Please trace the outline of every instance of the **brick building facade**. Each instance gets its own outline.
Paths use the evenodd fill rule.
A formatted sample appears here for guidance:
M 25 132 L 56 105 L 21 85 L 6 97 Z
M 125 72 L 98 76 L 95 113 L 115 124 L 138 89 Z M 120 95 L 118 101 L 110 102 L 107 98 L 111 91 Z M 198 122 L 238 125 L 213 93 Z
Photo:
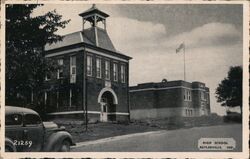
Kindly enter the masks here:
M 47 75 L 45 83 L 45 89 L 44 98 L 46 110 L 49 115 L 63 117 L 75 117 L 80 116 L 87 110 L 89 119 L 94 118 L 103 122 L 112 120 L 129 120 L 129 61 L 131 58 L 117 51 L 113 45 L 107 33 L 106 26 L 106 19 L 109 15 L 99 10 L 93 5 L 90 9 L 78 15 L 82 18 L 83 28 L 84 30 L 65 35 L 62 41 L 57 42 L 57 43 L 45 46 L 46 58 L 54 60 L 58 63 L 58 69 L 56 73 Z M 90 24 L 88 28 L 87 27 L 86 23 Z
M 161 118 L 177 116 L 191 117 L 205 115 L 210 115 L 210 103 L 209 88 L 206 87 L 204 83 L 198 82 L 194 82 L 190 83 L 185 81 L 168 81 L 164 80 L 159 83 L 145 83 L 139 84 L 135 86 L 130 87 L 130 115 L 131 119 Z

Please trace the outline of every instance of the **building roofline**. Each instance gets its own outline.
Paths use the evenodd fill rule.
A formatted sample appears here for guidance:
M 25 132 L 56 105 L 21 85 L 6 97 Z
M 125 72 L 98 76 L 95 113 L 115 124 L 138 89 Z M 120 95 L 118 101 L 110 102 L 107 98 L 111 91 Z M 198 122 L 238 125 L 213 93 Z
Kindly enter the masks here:
M 64 46 L 62 47 L 49 50 L 47 50 L 45 51 L 45 55 L 49 55 L 48 54 L 57 52 L 62 51 L 66 49 L 71 49 L 79 46 L 84 45 L 84 47 L 87 47 L 92 49 L 104 51 L 104 53 L 110 54 L 110 53 L 114 55 L 119 55 L 121 57 L 126 59 L 127 60 L 131 60 L 132 58 L 132 57 L 125 55 L 121 53 L 112 51 L 110 50 L 95 46 L 96 45 L 92 45 L 84 42 L 79 42 L 81 43 L 77 43 L 72 45 Z
M 70 45 L 60 47 L 47 50 L 45 50 L 45 54 L 47 55 L 48 53 L 53 52 L 53 53 L 58 51 L 61 50 L 68 48 L 71 48 L 75 46 L 81 45 L 83 44 L 84 46 L 88 46 L 88 47 L 101 50 L 106 52 L 106 53 L 108 52 L 113 54 L 118 55 L 128 60 L 130 60 L 133 58 L 124 54 L 119 51 L 116 50 L 114 51 L 104 48 L 94 45 L 88 43 L 81 40 L 81 42 Z M 73 32 L 63 35 L 61 35 L 63 38 L 72 34 L 74 34 L 81 33 L 81 35 L 83 31 L 75 31 L 77 32 Z
M 196 88 L 202 88 L 208 91 L 209 91 L 209 88 L 205 86 L 205 83 L 199 82 L 200 81 L 189 82 L 182 80 L 173 80 L 175 81 L 159 82 L 154 82 L 140 83 L 134 86 L 130 86 L 128 87 L 132 90 L 141 89 L 150 89 L 148 88 L 152 89 L 165 88 L 171 87 L 182 86 L 193 88 L 195 89 Z M 204 87 L 193 85 L 197 83 L 198 83 L 199 83 L 204 85 Z M 175 85 L 170 85 L 173 84 Z
M 96 49 L 96 48 L 104 51 L 113 53 L 127 58 L 127 60 L 131 60 L 133 58 L 117 51 L 116 52 L 111 50 L 110 50 L 100 47 L 86 43 L 83 42 L 85 45 L 90 47 Z
M 146 82 L 144 83 L 138 83 L 137 85 L 133 85 L 135 86 L 147 84 L 156 84 L 165 83 L 163 82 Z M 167 81 L 166 83 L 171 83 L 178 82 L 182 82 L 192 84 L 193 82 L 192 83 L 182 80 L 175 80 L 171 81 Z M 132 85 L 131 87 L 133 87 Z

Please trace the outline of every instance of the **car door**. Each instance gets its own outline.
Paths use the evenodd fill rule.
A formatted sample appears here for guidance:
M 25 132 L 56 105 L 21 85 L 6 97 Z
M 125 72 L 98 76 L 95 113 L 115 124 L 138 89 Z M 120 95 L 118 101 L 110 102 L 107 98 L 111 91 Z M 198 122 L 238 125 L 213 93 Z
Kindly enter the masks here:
M 22 141 L 23 135 L 23 118 L 22 114 L 14 113 L 13 114 L 9 114 L 5 115 L 5 137 L 6 137 L 13 141 L 14 145 L 19 153 L 19 151 L 23 151 L 23 145 L 19 144 L 20 141 Z
M 30 151 L 37 152 L 41 151 L 43 146 L 44 140 L 44 127 L 42 122 L 39 116 L 35 114 L 24 114 L 23 139 L 24 141 L 26 146 L 23 149 L 24 152 L 28 152 Z

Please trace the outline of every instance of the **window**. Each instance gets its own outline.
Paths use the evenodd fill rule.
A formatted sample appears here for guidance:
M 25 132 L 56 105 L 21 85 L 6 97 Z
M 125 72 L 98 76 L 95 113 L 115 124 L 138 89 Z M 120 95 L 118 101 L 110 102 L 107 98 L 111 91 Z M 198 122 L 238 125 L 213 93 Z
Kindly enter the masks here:
M 59 104 L 59 91 L 57 91 L 56 94 L 56 100 L 57 98 L 56 103 L 56 107 L 58 110 Z
M 67 108 L 68 107 L 70 103 L 69 102 L 71 101 L 67 100 L 70 98 L 68 98 L 69 96 L 69 92 L 64 90 L 58 90 L 57 93 L 57 104 L 56 104 L 58 109 L 62 110 Z
M 70 89 L 69 92 L 69 107 L 75 107 L 77 104 L 77 93 L 75 89 Z
M 125 83 L 125 77 L 126 79 L 125 74 L 125 65 L 121 65 L 121 82 L 124 83 Z
M 21 125 L 22 123 L 22 115 L 18 114 L 12 114 L 10 115 L 6 115 L 5 122 L 5 124 L 6 126 L 11 125 Z
M 46 73 L 45 77 L 45 81 L 47 81 L 51 79 L 51 77 L 50 73 Z
M 210 93 L 206 92 L 206 96 L 204 97 L 206 97 L 206 101 L 209 101 L 209 94 Z
M 58 64 L 59 66 L 57 75 L 57 79 L 63 78 L 63 59 L 58 59 Z
M 186 91 L 188 92 L 188 96 L 186 97 L 188 97 L 188 101 L 191 101 L 191 91 L 190 90 Z
M 91 60 L 93 60 L 92 56 L 87 56 L 87 74 L 88 76 L 92 76 L 92 69 L 93 61 Z
M 186 116 L 193 116 L 193 110 L 191 109 L 187 109 L 185 110 Z
M 75 83 L 76 81 L 76 56 L 71 56 L 70 59 L 70 83 Z
M 184 100 L 187 101 L 192 101 L 191 96 L 191 91 L 189 90 L 184 90 Z
M 117 63 L 113 63 L 113 79 L 114 81 L 118 81 L 118 64 Z
M 72 88 L 74 89 L 70 89 L 70 103 L 71 101 L 70 106 L 72 107 L 76 107 L 77 105 L 78 100 L 77 99 L 78 94 L 76 90 L 77 89 Z
M 201 100 L 206 101 L 206 96 L 207 94 L 206 93 L 202 91 L 201 93 L 200 91 L 201 99 Z
M 47 105 L 47 92 L 45 90 L 44 97 L 45 105 Z
M 105 61 L 105 78 L 106 80 L 110 80 L 110 62 L 109 61 Z
M 72 89 L 70 89 L 69 96 L 69 107 L 73 106 L 72 105 Z
M 41 124 L 41 120 L 39 116 L 34 114 L 26 114 L 24 118 L 24 123 L 26 126 L 29 125 L 34 125 Z
M 96 76 L 97 78 L 101 78 L 101 60 L 102 59 L 98 58 L 96 60 Z
M 63 59 L 58 59 L 58 64 L 59 66 L 63 65 Z

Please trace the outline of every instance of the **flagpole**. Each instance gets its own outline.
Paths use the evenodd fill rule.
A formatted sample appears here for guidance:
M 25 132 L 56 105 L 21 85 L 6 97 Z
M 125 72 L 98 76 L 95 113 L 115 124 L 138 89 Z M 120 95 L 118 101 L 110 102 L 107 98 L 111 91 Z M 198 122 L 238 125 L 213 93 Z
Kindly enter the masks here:
M 186 81 L 186 68 L 185 64 L 186 66 L 185 61 L 185 43 L 183 41 L 184 47 L 183 49 L 184 53 L 184 81 Z

